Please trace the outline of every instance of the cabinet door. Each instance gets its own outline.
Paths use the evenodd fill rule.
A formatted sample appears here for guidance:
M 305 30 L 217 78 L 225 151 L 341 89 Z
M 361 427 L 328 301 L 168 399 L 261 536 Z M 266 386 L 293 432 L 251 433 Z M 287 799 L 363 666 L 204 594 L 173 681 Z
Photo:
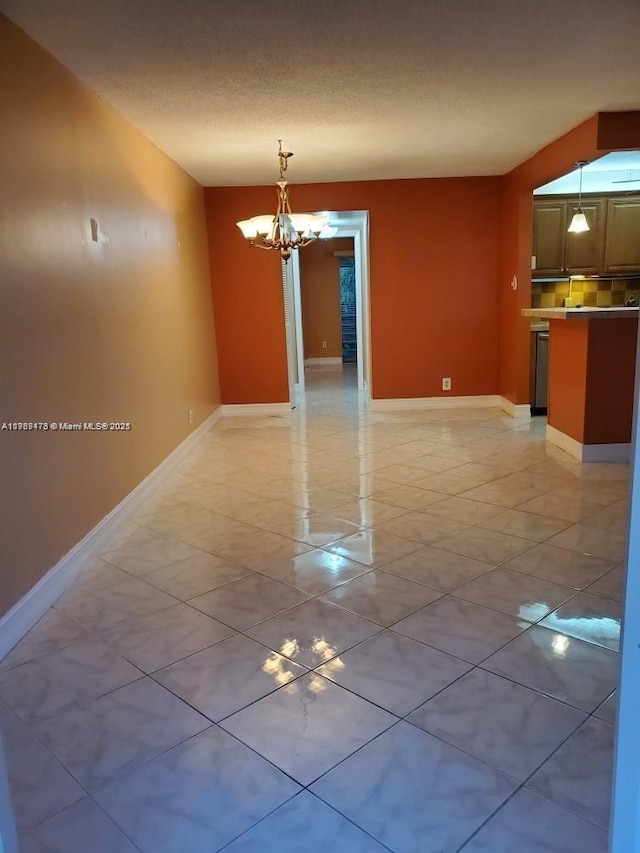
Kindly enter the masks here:
M 608 200 L 605 260 L 605 272 L 615 273 L 626 272 L 640 272 L 640 196 L 627 196 Z
M 589 225 L 590 231 L 578 233 L 566 233 L 565 246 L 565 270 L 570 274 L 596 275 L 602 272 L 604 247 L 604 227 L 606 211 L 606 201 L 602 199 L 583 200 L 581 206 Z M 567 202 L 567 208 L 566 229 L 569 225 L 572 217 L 578 208 L 577 200 L 575 203 Z
M 566 231 L 566 216 L 567 202 L 563 200 L 544 201 L 534 201 L 534 221 L 533 254 L 535 260 L 534 277 L 543 277 L 563 273 Z

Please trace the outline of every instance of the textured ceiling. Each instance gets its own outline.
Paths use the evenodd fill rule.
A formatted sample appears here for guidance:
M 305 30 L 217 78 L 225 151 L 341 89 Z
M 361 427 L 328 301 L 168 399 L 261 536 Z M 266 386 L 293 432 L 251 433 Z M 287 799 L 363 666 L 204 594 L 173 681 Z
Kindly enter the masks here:
M 498 174 L 506 171 L 596 111 L 640 109 L 640 0 L 325 0 L 286 2 L 271 0 L 101 0 L 0 0 L 0 8 L 204 185 L 267 184 L 276 178 L 278 137 L 295 153 L 287 176 L 295 183 L 345 180 Z

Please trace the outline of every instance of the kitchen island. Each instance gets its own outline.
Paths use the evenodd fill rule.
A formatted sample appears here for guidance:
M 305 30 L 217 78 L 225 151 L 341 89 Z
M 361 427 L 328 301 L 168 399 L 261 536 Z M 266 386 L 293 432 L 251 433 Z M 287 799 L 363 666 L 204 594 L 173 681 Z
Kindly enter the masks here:
M 621 462 L 629 459 L 633 415 L 639 307 L 604 308 L 583 307 L 579 308 L 534 308 L 522 310 L 523 316 L 549 322 L 549 355 L 547 439 L 583 462 Z

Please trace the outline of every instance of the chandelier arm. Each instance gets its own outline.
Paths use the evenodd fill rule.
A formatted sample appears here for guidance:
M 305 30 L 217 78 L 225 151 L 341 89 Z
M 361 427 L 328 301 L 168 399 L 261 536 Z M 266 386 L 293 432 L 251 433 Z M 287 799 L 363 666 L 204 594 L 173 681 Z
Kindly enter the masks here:
M 291 213 L 289 202 L 288 182 L 284 180 L 278 181 L 278 206 L 277 213 Z

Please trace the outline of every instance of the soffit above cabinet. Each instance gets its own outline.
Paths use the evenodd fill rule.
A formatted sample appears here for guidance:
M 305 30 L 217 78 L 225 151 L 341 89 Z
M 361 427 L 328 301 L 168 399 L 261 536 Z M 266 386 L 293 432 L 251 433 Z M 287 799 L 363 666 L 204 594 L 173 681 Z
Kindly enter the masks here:
M 582 194 L 595 193 L 599 195 L 626 192 L 640 192 L 640 151 L 621 151 L 611 153 L 590 163 L 586 164 L 583 168 Z M 567 196 L 578 193 L 580 176 L 578 167 L 571 172 L 534 190 L 534 196 Z

